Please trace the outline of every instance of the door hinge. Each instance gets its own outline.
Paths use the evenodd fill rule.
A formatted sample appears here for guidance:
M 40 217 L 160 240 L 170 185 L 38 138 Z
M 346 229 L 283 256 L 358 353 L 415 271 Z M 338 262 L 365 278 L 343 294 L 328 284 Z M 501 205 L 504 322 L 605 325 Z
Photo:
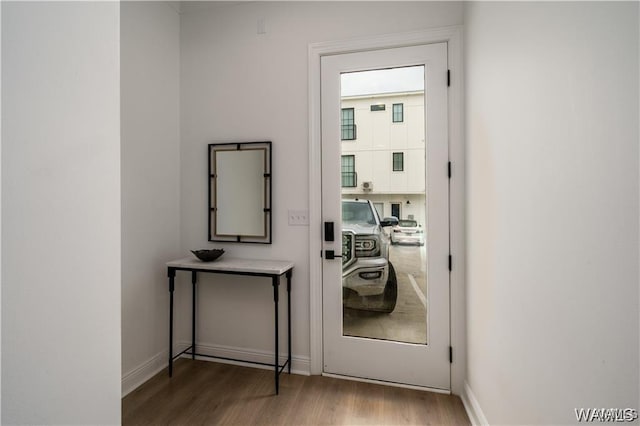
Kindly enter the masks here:
M 452 176 L 452 164 L 450 160 L 448 163 L 448 178 L 450 179 Z
M 449 271 L 452 271 L 452 255 L 449 255 Z
M 449 87 L 451 82 L 450 77 L 450 70 L 447 70 L 447 87 Z
M 453 350 L 452 346 L 449 346 L 449 362 L 452 363 L 453 361 Z

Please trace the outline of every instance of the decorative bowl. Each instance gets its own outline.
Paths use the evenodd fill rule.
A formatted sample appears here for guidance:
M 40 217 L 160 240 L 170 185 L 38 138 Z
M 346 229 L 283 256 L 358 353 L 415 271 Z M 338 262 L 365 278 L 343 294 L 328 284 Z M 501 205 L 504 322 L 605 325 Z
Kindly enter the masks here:
M 202 261 L 207 262 L 213 261 L 220 257 L 224 253 L 224 249 L 204 249 L 200 250 L 190 250 L 196 257 Z

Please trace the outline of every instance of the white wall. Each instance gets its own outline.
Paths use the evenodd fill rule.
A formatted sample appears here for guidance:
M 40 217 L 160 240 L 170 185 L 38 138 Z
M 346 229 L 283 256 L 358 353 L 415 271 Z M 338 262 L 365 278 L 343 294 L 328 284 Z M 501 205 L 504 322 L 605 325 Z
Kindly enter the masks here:
M 468 239 L 468 384 L 490 424 L 563 424 L 576 422 L 574 407 L 638 407 L 638 370 L 639 366 L 638 283 L 638 3 L 471 3 L 467 4 L 465 16 Z
M 317 42 L 408 31 L 462 23 L 462 5 L 458 3 L 418 2 L 395 3 L 389 2 L 335 2 L 256 2 L 237 4 L 209 4 L 196 2 L 183 7 L 181 26 L 181 71 L 182 177 L 181 246 L 186 255 L 191 248 L 224 247 L 228 256 L 287 259 L 295 262 L 292 298 L 294 368 L 308 372 L 309 342 L 309 228 L 287 225 L 287 209 L 308 209 L 309 194 L 308 165 L 308 44 Z M 208 142 L 273 140 L 274 241 L 271 246 L 207 243 L 206 152 Z M 210 346 L 220 345 L 265 352 L 273 351 L 271 287 L 255 279 L 229 278 L 225 283 L 202 287 L 200 301 L 208 310 L 201 310 L 200 342 Z M 264 19 L 266 34 L 256 34 L 258 19 Z M 185 323 L 181 330 L 183 340 L 188 336 Z M 186 292 L 187 286 L 178 289 Z
M 117 424 L 120 420 L 120 215 L 119 3 L 20 3 L 2 2 L 2 397 L 2 424 Z
M 180 142 L 179 125 L 179 15 L 174 4 L 167 2 L 122 2 L 121 7 L 121 125 L 122 148 L 121 160 L 122 178 L 122 354 L 123 394 L 127 393 L 166 365 L 168 334 L 168 288 L 165 263 L 180 256 L 179 221 L 180 198 L 179 194 Z

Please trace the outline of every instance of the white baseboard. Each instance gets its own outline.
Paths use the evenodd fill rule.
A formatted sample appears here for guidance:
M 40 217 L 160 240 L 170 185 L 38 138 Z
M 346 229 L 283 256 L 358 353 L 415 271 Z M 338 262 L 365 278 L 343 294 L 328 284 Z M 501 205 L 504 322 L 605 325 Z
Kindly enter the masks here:
M 251 367 L 256 368 L 269 369 L 273 369 L 273 366 L 251 364 L 251 362 L 258 362 L 266 364 L 272 364 L 274 360 L 274 353 L 255 349 L 241 348 L 221 345 L 197 344 L 197 352 L 205 355 L 246 360 L 247 362 L 218 359 L 214 359 L 206 357 L 200 357 L 196 356 L 196 359 Z M 292 363 L 291 370 L 292 374 L 305 375 L 310 375 L 310 361 L 309 357 L 303 357 L 292 355 Z M 281 366 L 286 361 L 287 355 L 280 352 L 279 362 Z M 187 348 L 191 343 L 180 342 L 181 350 Z M 183 357 L 190 357 L 188 354 Z
M 157 354 L 148 360 L 124 375 L 121 382 L 122 396 L 123 398 L 150 379 L 167 366 L 168 353 L 164 351 Z M 269 352 L 260 350 L 217 345 L 198 344 L 197 349 L 198 353 L 214 356 L 219 356 L 227 358 L 233 358 L 246 360 L 252 362 L 273 363 L 274 359 L 274 354 Z M 310 375 L 310 361 L 309 357 L 292 356 L 292 366 L 291 370 L 292 374 L 305 375 Z M 196 359 L 266 369 L 272 369 L 272 367 L 265 365 L 258 365 L 245 362 L 209 358 L 205 357 L 196 357 Z M 175 354 L 186 349 L 191 343 L 179 342 L 176 346 Z M 280 358 L 280 366 L 286 361 L 287 355 L 281 353 Z M 182 357 L 190 357 L 188 354 Z
M 167 351 L 162 351 L 129 372 L 123 375 L 121 382 L 121 390 L 123 398 L 155 375 L 167 366 L 168 355 Z
M 481 408 L 479 403 L 471 389 L 468 383 L 465 380 L 464 387 L 464 391 L 461 396 L 462 401 L 464 406 L 472 425 L 477 426 L 484 426 L 489 424 Z

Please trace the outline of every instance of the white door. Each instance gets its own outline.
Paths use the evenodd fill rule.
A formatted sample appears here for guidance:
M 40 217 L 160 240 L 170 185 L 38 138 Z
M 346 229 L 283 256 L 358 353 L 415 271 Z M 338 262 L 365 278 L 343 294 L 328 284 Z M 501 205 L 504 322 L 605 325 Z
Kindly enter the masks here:
M 323 264 L 323 365 L 325 373 L 450 390 L 449 266 L 449 249 L 447 97 L 447 43 L 425 45 L 321 57 L 322 168 Z M 402 202 L 400 223 L 394 226 L 376 213 L 374 204 Z

